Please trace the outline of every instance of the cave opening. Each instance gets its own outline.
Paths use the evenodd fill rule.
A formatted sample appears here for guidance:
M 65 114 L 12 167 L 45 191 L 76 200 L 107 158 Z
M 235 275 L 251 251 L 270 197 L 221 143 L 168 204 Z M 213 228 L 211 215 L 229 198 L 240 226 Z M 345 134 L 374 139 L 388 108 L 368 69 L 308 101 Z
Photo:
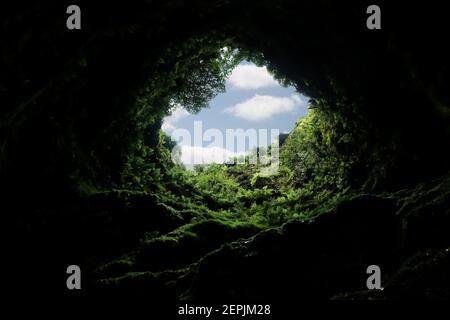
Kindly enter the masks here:
M 77 33 L 66 33 L 52 4 L 11 11 L 4 25 L 9 36 L 3 39 L 5 53 L 0 60 L 6 71 L 1 76 L 2 119 L 1 124 L 1 190 L 6 214 L 13 220 L 12 253 L 17 290 L 46 288 L 57 291 L 61 288 L 59 270 L 75 261 L 87 273 L 85 285 L 87 292 L 135 292 L 157 299 L 287 299 L 294 288 L 300 298 L 359 298 L 435 297 L 448 291 L 449 162 L 448 50 L 445 46 L 445 28 L 435 28 L 440 19 L 413 33 L 391 17 L 402 10 L 392 5 L 386 17 L 386 29 L 367 31 L 360 15 L 365 5 L 347 6 L 326 1 L 281 1 L 276 5 L 269 1 L 249 1 L 184 2 L 180 1 L 152 1 L 129 7 L 88 4 L 81 9 L 98 18 L 91 20 Z M 203 110 L 212 98 L 223 90 L 229 74 L 245 59 L 268 69 L 275 79 L 296 89 L 286 100 L 268 99 L 287 111 L 299 101 L 297 93 L 309 98 L 310 109 L 291 131 L 278 150 L 280 160 L 276 175 L 261 171 L 263 165 L 207 165 L 193 172 L 173 164 L 174 143 L 165 130 L 170 127 L 165 119 L 177 104 L 194 113 Z M 387 292 L 364 292 L 362 272 L 375 261 L 389 277 Z M 250 104 L 237 101 L 221 116 L 264 118 L 268 114 L 257 114 L 252 105 L 265 102 L 261 95 Z M 38 269 L 44 277 L 30 281 L 26 274 L 32 261 L 44 261 Z M 239 48 L 238 55 L 223 59 L 224 47 Z M 409 290 L 403 288 L 405 274 L 413 274 Z M 408 11 L 422 13 L 422 9 L 409 7 Z M 411 261 L 421 268 L 411 269 Z
M 161 130 L 179 144 L 174 147 L 179 150 L 172 150 L 172 160 L 190 169 L 195 165 L 215 163 L 232 165 L 239 161 L 244 162 L 246 157 L 258 163 L 260 154 L 262 162 L 270 160 L 262 158 L 272 146 L 279 148 L 279 144 L 284 142 L 289 133 L 293 130 L 297 121 L 308 114 L 308 98 L 301 94 L 285 79 L 276 81 L 265 65 L 259 65 L 239 57 L 231 70 L 225 73 L 223 92 L 220 92 L 208 102 L 208 106 L 190 114 L 181 104 L 173 102 L 169 115 L 163 119 Z M 238 49 L 232 49 L 225 47 L 222 51 L 235 50 L 234 55 L 238 55 Z

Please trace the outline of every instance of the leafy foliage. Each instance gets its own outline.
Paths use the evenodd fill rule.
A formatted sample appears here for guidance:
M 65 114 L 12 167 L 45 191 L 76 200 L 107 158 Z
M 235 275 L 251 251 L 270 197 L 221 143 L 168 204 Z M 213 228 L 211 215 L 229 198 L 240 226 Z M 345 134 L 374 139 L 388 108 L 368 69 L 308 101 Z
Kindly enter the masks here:
M 208 106 L 210 100 L 219 93 L 225 91 L 225 82 L 227 78 L 236 65 L 240 62 L 240 56 L 234 54 L 234 51 L 226 47 L 212 51 L 205 55 L 201 55 L 197 60 L 194 55 L 191 59 L 187 73 L 182 73 L 182 79 L 178 80 L 177 85 L 177 90 L 173 95 L 173 102 L 182 106 L 191 112 L 195 113 Z M 179 68 L 179 61 L 174 67 Z

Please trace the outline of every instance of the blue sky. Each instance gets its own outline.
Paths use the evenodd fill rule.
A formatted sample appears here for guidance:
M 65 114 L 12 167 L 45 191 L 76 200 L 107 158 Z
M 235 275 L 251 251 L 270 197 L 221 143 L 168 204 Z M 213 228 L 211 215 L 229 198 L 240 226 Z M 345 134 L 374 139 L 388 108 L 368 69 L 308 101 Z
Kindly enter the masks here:
M 200 120 L 203 134 L 209 129 L 216 129 L 222 133 L 225 141 L 226 129 L 255 129 L 261 135 L 261 129 L 267 129 L 267 141 L 271 141 L 270 135 L 271 129 L 277 129 L 280 133 L 292 131 L 298 118 L 306 115 L 308 111 L 307 105 L 308 101 L 307 97 L 297 93 L 294 87 L 282 87 L 270 74 L 265 67 L 260 67 L 248 62 L 243 62 L 234 69 L 226 83 L 226 91 L 218 95 L 210 102 L 210 106 L 197 114 L 190 114 L 180 106 L 173 111 L 171 116 L 165 117 L 162 129 L 177 140 L 182 147 L 183 155 L 191 152 L 193 147 L 198 152 L 203 152 L 204 162 L 222 162 L 212 160 L 211 156 L 219 154 L 221 150 L 229 155 L 234 152 L 239 154 L 252 148 L 248 142 L 244 150 L 236 145 L 232 148 L 225 142 L 217 144 L 214 138 L 213 146 L 207 139 L 194 141 L 194 124 L 196 120 L 198 129 Z M 180 132 L 191 134 L 191 141 L 176 139 Z M 267 145 L 266 141 L 260 140 L 259 145 Z

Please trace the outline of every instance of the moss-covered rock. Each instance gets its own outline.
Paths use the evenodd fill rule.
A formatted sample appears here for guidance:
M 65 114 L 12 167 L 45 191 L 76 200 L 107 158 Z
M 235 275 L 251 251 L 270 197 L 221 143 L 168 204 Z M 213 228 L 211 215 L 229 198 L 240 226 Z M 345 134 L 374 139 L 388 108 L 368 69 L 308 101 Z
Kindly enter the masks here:
M 168 280 L 162 276 L 159 281 L 166 282 L 178 299 L 219 301 L 231 299 L 244 300 L 289 299 L 294 291 L 296 298 L 309 299 L 396 299 L 410 297 L 429 299 L 444 298 L 448 295 L 448 247 L 441 241 L 441 248 L 422 251 L 420 247 L 405 246 L 401 238 L 408 226 L 414 225 L 414 232 L 429 232 L 430 224 L 415 224 L 416 215 L 435 216 L 437 212 L 421 210 L 424 201 L 411 202 L 411 198 L 417 197 L 417 188 L 395 193 L 377 195 L 358 194 L 344 197 L 313 217 L 306 219 L 294 219 L 279 227 L 260 231 L 253 226 L 237 224 L 233 226 L 224 222 L 211 220 L 184 226 L 165 236 L 144 243 L 142 249 L 109 264 L 100 274 L 100 282 L 103 286 L 126 287 L 131 290 L 127 283 L 134 282 L 139 288 L 138 280 L 141 274 L 133 274 L 138 270 L 146 278 L 163 270 L 179 270 Z M 366 268 L 373 264 L 381 266 L 384 291 L 376 293 L 366 291 Z M 433 194 L 442 196 L 447 191 L 446 187 L 438 192 L 438 187 L 446 186 L 447 180 L 440 179 L 423 185 L 420 189 L 422 196 Z M 446 214 L 445 210 L 440 212 L 441 218 L 432 221 L 439 223 Z M 429 199 L 434 203 L 434 196 Z M 408 200 L 409 207 L 404 205 Z

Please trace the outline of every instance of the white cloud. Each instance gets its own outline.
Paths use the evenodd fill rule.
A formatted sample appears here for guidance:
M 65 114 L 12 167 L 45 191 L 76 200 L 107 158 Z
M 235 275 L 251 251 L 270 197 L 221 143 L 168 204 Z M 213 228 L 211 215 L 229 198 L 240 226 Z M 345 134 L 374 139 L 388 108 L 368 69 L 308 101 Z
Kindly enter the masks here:
M 185 110 L 185 109 L 180 106 L 176 106 L 174 110 L 171 115 L 165 118 L 161 127 L 163 131 L 169 134 L 173 132 L 176 128 L 175 124 L 181 119 L 185 117 L 190 114 Z
M 294 111 L 296 107 L 305 106 L 306 102 L 297 94 L 293 94 L 289 97 L 277 97 L 265 95 L 256 95 L 249 99 L 228 108 L 224 109 L 224 112 L 230 113 L 237 117 L 252 121 L 260 121 L 265 120 L 277 114 L 288 113 Z
M 201 164 L 220 163 L 224 163 L 233 158 L 245 155 L 245 152 L 233 152 L 227 149 L 215 146 L 211 147 L 202 147 L 198 146 L 182 145 L 181 148 L 181 156 L 180 161 L 186 165 Z
M 260 88 L 267 87 L 279 86 L 278 82 L 274 79 L 265 66 L 259 67 L 253 64 L 240 64 L 233 70 L 228 80 L 228 81 L 233 87 L 241 89 L 256 89 Z

